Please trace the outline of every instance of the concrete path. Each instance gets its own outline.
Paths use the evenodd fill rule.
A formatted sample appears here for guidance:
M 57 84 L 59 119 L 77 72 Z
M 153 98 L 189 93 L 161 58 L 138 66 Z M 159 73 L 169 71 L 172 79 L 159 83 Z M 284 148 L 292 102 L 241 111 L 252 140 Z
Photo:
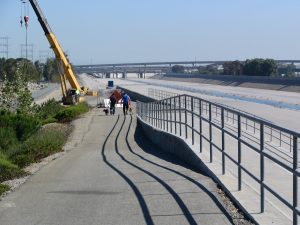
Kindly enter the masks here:
M 102 112 L 98 109 L 75 122 L 76 130 L 70 141 L 78 145 L 68 145 L 71 151 L 43 168 L 16 191 L 10 194 L 0 202 L 0 225 L 35 224 L 51 225 L 108 224 L 131 224 L 205 224 L 209 225 L 232 224 L 231 219 L 218 199 L 217 188 L 214 182 L 209 178 L 197 173 L 170 156 L 160 152 L 145 139 L 138 130 L 136 131 L 136 118 L 131 116 L 104 116 Z M 86 131 L 80 129 L 86 126 Z

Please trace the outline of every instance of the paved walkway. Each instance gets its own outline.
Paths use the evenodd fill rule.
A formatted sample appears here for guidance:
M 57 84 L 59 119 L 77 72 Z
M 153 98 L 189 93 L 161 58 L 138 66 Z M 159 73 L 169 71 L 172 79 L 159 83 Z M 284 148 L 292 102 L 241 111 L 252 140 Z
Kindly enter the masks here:
M 211 179 L 200 174 L 183 165 L 170 156 L 160 152 L 144 138 L 136 128 L 136 118 L 131 116 L 104 116 L 100 110 L 95 110 L 83 118 L 77 121 L 75 133 L 72 137 L 72 141 L 77 141 L 78 145 L 74 147 L 71 151 L 43 168 L 16 191 L 3 199 L 0 203 L 0 225 L 35 224 L 51 225 L 104 224 L 129 224 L 205 224 L 209 225 L 232 224 L 231 220 L 218 199 L 216 185 Z M 86 127 L 86 131 L 80 131 L 81 127 Z

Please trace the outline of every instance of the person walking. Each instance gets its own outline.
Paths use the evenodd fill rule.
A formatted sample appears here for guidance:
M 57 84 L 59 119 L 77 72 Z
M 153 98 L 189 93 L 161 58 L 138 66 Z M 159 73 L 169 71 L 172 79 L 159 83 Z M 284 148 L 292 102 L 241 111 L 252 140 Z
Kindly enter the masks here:
M 113 93 L 110 98 L 110 115 L 114 115 L 115 113 L 115 109 L 116 101 L 117 101 L 115 96 L 114 95 Z
M 123 93 L 122 99 L 123 107 L 123 114 L 126 115 L 127 115 L 129 106 L 130 98 L 126 93 Z

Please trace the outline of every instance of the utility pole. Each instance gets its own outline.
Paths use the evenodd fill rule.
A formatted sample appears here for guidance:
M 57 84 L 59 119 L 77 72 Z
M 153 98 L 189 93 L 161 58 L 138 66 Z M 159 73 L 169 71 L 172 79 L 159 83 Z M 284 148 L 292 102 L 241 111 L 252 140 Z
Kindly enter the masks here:
M 39 62 L 42 63 L 46 63 L 49 58 L 50 58 L 50 54 L 49 50 L 40 50 L 39 53 Z
M 6 37 L 0 37 L 0 55 L 3 55 L 7 60 L 8 58 L 8 39 L 10 38 Z
M 34 51 L 33 50 L 34 45 L 32 44 L 21 44 L 21 58 L 25 58 L 32 61 L 33 62 Z

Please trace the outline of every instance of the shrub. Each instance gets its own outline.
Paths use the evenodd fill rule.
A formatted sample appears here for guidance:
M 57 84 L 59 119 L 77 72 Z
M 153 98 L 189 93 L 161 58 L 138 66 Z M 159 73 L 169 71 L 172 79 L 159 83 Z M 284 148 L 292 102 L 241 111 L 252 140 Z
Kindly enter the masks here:
M 17 166 L 12 163 L 7 159 L 6 158 L 3 154 L 0 154 L 0 182 L 11 179 L 23 176 L 26 173 Z
M 20 146 L 10 157 L 13 162 L 17 165 L 22 168 L 30 164 L 35 162 L 39 162 L 42 158 L 46 157 L 53 153 L 61 151 L 66 139 L 66 134 L 62 131 L 47 130 L 43 131 L 40 131 L 33 135 Z
M 18 114 L 13 113 L 6 111 L 1 111 L 0 114 L 0 128 L 6 128 L 14 130 L 16 136 L 19 141 L 23 141 L 25 140 L 38 130 L 39 126 L 40 128 L 40 123 L 38 119 L 30 115 Z
M 10 187 L 8 185 L 0 184 L 0 196 L 5 192 L 10 190 Z
M 48 124 L 51 123 L 55 123 L 59 121 L 55 118 L 51 117 L 48 118 L 42 121 L 42 125 Z
M 17 145 L 18 143 L 18 139 L 17 139 L 15 130 L 11 127 L 0 127 L 0 151 L 4 152 L 8 150 L 10 148 Z
M 53 117 L 60 111 L 64 108 L 61 104 L 54 99 L 51 99 L 47 101 L 42 103 L 37 109 L 38 117 L 43 120 L 45 120 L 49 118 Z
M 72 121 L 73 120 L 79 116 L 79 115 L 84 113 L 88 111 L 89 108 L 88 107 L 87 103 L 80 103 L 77 105 L 71 106 L 62 110 L 63 111 L 58 112 L 55 117 L 59 122 L 63 122 L 63 123 Z

